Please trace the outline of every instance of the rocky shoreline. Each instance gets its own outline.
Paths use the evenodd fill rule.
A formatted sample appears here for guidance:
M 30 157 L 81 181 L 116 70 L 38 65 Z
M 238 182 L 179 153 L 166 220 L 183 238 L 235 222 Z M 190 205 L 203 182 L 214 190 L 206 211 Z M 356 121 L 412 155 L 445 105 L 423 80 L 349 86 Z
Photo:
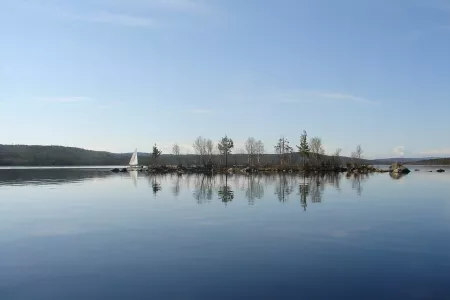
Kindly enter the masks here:
M 270 174 L 271 173 L 344 173 L 357 174 L 380 173 L 407 174 L 411 171 L 401 164 L 393 164 L 387 169 L 382 169 L 369 165 L 364 165 L 344 167 L 326 168 L 314 167 L 306 168 L 302 168 L 298 166 L 269 166 L 261 167 L 239 166 L 233 166 L 228 168 L 216 166 L 154 166 L 150 166 L 146 168 L 142 167 L 138 172 L 145 172 L 153 174 L 204 174 L 234 174 L 239 173 L 243 174 L 260 173 Z M 110 171 L 118 173 L 128 172 L 127 168 L 116 168 Z

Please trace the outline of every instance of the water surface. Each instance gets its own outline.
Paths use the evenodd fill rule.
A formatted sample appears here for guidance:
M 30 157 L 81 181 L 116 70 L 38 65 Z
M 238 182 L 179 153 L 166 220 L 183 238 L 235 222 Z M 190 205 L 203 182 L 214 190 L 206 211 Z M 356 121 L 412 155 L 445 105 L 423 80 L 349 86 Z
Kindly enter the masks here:
M 400 178 L 393 178 L 386 173 L 367 176 L 316 176 L 305 178 L 299 175 L 282 174 L 269 176 L 149 176 L 142 173 L 114 174 L 105 169 L 18 169 L 0 170 L 0 299 L 284 299 L 450 299 L 450 191 L 450 173 L 428 173 L 425 169 Z

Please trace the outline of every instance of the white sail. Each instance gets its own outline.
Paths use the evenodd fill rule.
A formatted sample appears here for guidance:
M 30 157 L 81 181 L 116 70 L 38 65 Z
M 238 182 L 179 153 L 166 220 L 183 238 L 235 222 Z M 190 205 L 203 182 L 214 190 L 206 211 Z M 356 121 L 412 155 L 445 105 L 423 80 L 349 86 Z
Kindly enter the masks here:
M 134 166 L 138 165 L 137 149 L 136 149 L 131 158 L 129 164 L 130 166 Z

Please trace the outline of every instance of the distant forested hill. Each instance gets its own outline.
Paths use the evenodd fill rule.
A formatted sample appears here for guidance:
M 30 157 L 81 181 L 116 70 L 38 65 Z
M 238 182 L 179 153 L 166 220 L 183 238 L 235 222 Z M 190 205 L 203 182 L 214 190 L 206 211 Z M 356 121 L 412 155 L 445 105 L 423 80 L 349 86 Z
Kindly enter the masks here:
M 0 145 L 0 166 L 82 166 L 105 165 L 119 165 L 123 166 L 127 165 L 131 157 L 131 153 L 126 153 L 120 154 L 101 151 L 95 151 L 72 147 L 54 146 L 14 145 Z M 201 157 L 197 155 L 184 155 L 176 156 L 169 154 L 163 154 L 158 159 L 157 164 L 201 164 Z M 249 157 L 245 154 L 232 154 L 229 158 L 229 164 L 246 164 Z M 263 164 L 279 164 L 279 157 L 275 154 L 265 154 L 260 157 Z M 139 164 L 146 166 L 154 162 L 148 153 L 139 153 Z M 292 164 L 301 164 L 301 159 L 298 153 L 292 153 Z M 213 162 L 217 164 L 222 162 L 222 156 L 214 155 Z M 377 161 L 365 160 L 361 160 L 360 163 L 369 164 L 375 164 Z M 347 157 L 341 157 L 342 164 L 352 160 Z M 327 159 L 327 155 L 322 158 Z
M 414 162 L 414 164 L 423 165 L 450 165 L 450 158 L 440 158 L 436 159 L 432 159 L 422 160 Z
M 86 150 L 84 149 L 72 147 L 52 146 L 39 146 L 17 145 L 0 145 L 0 165 L 5 166 L 59 166 L 92 165 L 126 165 L 131 157 L 128 155 L 116 154 L 107 152 Z

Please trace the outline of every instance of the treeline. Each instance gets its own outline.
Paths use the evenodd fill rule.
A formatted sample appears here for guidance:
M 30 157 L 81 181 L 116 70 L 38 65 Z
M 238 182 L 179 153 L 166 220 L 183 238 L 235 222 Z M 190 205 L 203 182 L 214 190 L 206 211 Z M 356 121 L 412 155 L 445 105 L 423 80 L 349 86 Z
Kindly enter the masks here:
M 438 159 L 434 159 L 424 160 L 413 162 L 409 163 L 411 164 L 426 165 L 450 165 L 450 158 L 440 158 Z
M 0 145 L 0 166 L 74 166 L 109 165 L 126 165 L 131 157 L 127 155 L 110 153 L 110 152 L 95 151 L 72 147 L 54 146 L 39 146 L 17 145 Z
M 273 147 L 275 154 L 265 154 L 265 146 L 263 142 L 252 137 L 248 138 L 245 143 L 244 148 L 236 149 L 233 140 L 226 135 L 216 144 L 210 139 L 200 136 L 195 139 L 192 146 L 195 153 L 194 157 L 187 155 L 181 155 L 179 144 L 174 144 L 172 150 L 172 157 L 161 157 L 161 153 L 156 144 L 153 147 L 150 164 L 176 164 L 221 165 L 225 166 L 238 165 L 261 166 L 266 165 L 287 166 L 300 165 L 304 167 L 322 168 L 326 169 L 339 167 L 345 164 L 350 165 L 354 165 L 366 163 L 370 163 L 370 161 L 362 159 L 362 146 L 358 145 L 350 158 L 340 157 L 341 149 L 337 149 L 332 153 L 326 154 L 320 137 L 313 137 L 308 140 L 307 132 L 303 130 L 303 134 L 300 137 L 299 145 L 291 146 L 289 140 L 285 137 L 280 137 Z

